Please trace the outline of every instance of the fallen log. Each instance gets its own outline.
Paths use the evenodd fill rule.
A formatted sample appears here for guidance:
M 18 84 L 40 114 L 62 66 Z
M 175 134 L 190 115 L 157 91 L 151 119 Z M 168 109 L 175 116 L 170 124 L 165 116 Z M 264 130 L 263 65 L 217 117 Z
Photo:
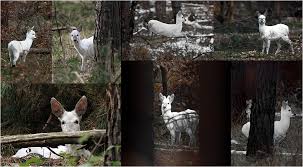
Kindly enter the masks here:
M 79 139 L 84 136 L 88 139 L 99 139 L 100 137 L 104 138 L 106 130 L 104 129 L 95 129 L 97 130 L 78 131 L 80 132 L 70 133 L 56 132 L 31 134 L 21 135 L 1 136 L 1 143 L 2 145 L 6 145 L 10 144 L 14 146 L 31 147 L 48 146 L 55 147 L 59 145 L 70 144 L 75 144 L 79 143 Z M 81 143 L 83 144 L 87 143 L 89 140 L 85 141 L 87 142 Z

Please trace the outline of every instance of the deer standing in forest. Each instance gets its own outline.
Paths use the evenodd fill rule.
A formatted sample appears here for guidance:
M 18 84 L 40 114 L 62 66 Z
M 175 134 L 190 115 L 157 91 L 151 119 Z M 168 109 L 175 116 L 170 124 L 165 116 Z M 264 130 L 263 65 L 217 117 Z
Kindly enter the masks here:
M 32 45 L 33 41 L 36 37 L 36 34 L 34 30 L 34 26 L 28 30 L 26 34 L 26 39 L 22 41 L 18 41 L 14 40 L 10 42 L 9 42 L 8 46 L 8 50 L 10 61 L 11 66 L 14 67 L 16 66 L 16 63 L 20 56 L 23 57 L 23 62 L 27 61 L 26 60 L 26 57 Z
M 185 132 L 189 135 L 190 139 L 189 145 L 196 145 L 196 137 L 195 135 L 196 129 L 198 125 L 199 120 L 198 115 L 195 110 L 188 109 L 184 111 L 178 112 L 172 112 L 171 109 L 171 103 L 173 102 L 174 98 L 174 94 L 166 96 L 162 95 L 160 92 L 159 96 L 161 103 L 161 108 L 162 116 L 166 125 L 166 126 L 170 133 L 171 137 L 171 144 L 174 145 L 177 138 L 177 143 L 180 143 L 181 137 L 181 132 Z
M 81 58 L 81 71 L 84 71 L 85 69 L 85 64 L 88 59 L 89 58 L 93 58 L 95 54 L 94 47 L 94 36 L 92 36 L 89 38 L 87 38 L 81 39 L 80 33 L 82 29 L 82 28 L 71 27 L 71 32 L 70 34 L 72 42 L 73 40 L 74 47 L 78 53 Z
M 280 41 L 282 40 L 286 42 L 290 45 L 290 47 L 292 54 L 294 54 L 294 50 L 293 47 L 292 42 L 289 38 L 289 28 L 287 25 L 283 24 L 278 24 L 271 26 L 266 26 L 266 20 L 267 10 L 264 14 L 260 14 L 258 10 L 257 12 L 258 17 L 259 29 L 260 35 L 263 42 L 262 54 L 264 54 L 265 49 L 266 47 L 266 54 L 270 53 L 269 52 L 270 46 L 271 41 L 276 41 L 277 43 L 277 49 L 275 53 L 276 54 L 278 54 L 280 51 L 281 45 Z
M 281 112 L 281 117 L 280 121 L 275 121 L 274 124 L 274 136 L 273 134 L 274 143 L 278 143 L 286 137 L 286 134 L 289 128 L 290 124 L 290 118 L 296 115 L 292 113 L 290 106 L 289 106 L 287 101 L 283 101 L 282 103 Z M 250 126 L 250 122 L 245 123 L 242 128 L 242 133 L 248 138 L 249 136 Z M 251 105 L 250 106 L 251 108 Z

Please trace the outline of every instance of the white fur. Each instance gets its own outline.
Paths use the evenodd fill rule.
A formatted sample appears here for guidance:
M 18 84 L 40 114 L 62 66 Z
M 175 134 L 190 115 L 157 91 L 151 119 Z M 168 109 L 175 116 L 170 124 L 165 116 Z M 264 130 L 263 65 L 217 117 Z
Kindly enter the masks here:
M 94 46 L 93 39 L 94 37 L 87 38 L 81 39 L 80 32 L 82 30 L 73 28 L 72 32 L 70 33 L 71 39 L 73 42 L 75 48 L 79 54 L 81 58 L 81 71 L 84 71 L 85 69 L 85 67 L 84 62 L 85 64 L 88 58 L 93 58 L 95 53 L 94 52 Z
M 290 118 L 294 116 L 294 115 L 291 110 L 290 106 L 289 106 L 287 101 L 285 102 L 283 102 L 281 109 L 281 120 L 279 121 L 275 121 L 274 124 L 274 133 L 273 137 L 274 139 L 274 143 L 278 143 L 287 136 L 286 135 L 286 134 L 289 128 L 290 124 Z M 249 136 L 250 126 L 250 122 L 245 123 L 242 128 L 242 133 L 248 138 Z
M 17 158 L 21 158 L 26 156 L 30 154 L 38 154 L 46 158 L 55 159 L 60 159 L 61 157 L 51 152 L 48 148 L 44 147 L 29 147 L 27 148 L 23 148 L 18 150 L 16 154 L 11 157 Z M 61 145 L 56 148 L 51 148 L 52 150 L 58 154 L 62 153 L 67 152 L 67 147 Z
M 8 47 L 8 51 L 10 59 L 10 62 L 12 67 L 16 66 L 16 63 L 20 56 L 24 57 L 23 58 L 24 63 L 26 59 L 26 57 L 30 49 L 34 39 L 36 38 L 36 34 L 33 30 L 34 27 L 32 27 L 26 34 L 26 39 L 22 41 L 18 41 L 14 40 L 10 42 L 9 41 Z
M 161 106 L 162 116 L 166 125 L 166 126 L 169 131 L 171 135 L 171 142 L 172 146 L 174 144 L 176 139 L 180 142 L 181 136 L 181 132 L 185 132 L 189 135 L 190 139 L 189 145 L 195 145 L 196 143 L 196 139 L 195 135 L 196 129 L 198 125 L 199 120 L 196 111 L 188 109 L 184 111 L 180 112 L 172 112 L 171 109 L 171 103 L 173 102 L 174 98 L 174 93 L 170 96 L 163 96 L 160 92 L 159 96 L 162 103 Z
M 148 28 L 151 34 L 153 33 L 161 35 L 168 37 L 176 37 L 183 36 L 185 35 L 181 32 L 182 30 L 182 23 L 184 20 L 183 16 L 181 12 L 181 11 L 177 13 L 176 18 L 176 24 L 168 24 L 155 20 L 150 20 L 148 23 Z
M 80 123 L 82 116 L 86 111 L 87 107 L 87 100 L 85 96 L 82 96 L 82 97 L 78 102 L 76 105 L 74 110 L 70 111 L 66 111 L 62 106 L 55 98 L 51 98 L 51 103 L 52 113 L 56 116 L 57 116 L 59 120 L 61 123 L 62 132 L 69 133 L 74 133 L 80 131 Z M 41 155 L 47 158 L 57 159 L 61 157 L 54 154 L 46 147 L 29 147 L 27 148 L 23 148 L 19 150 L 18 151 L 13 157 L 20 158 L 32 153 L 40 154 Z M 78 149 L 82 146 L 81 145 L 73 144 L 67 144 L 64 146 L 59 146 L 56 148 L 51 148 L 52 150 L 58 154 L 61 153 L 68 153 L 72 155 L 73 156 L 80 156 L 89 157 L 91 154 L 88 150 L 84 149 Z
M 271 41 L 276 41 L 278 46 L 276 51 L 275 54 L 279 53 L 280 51 L 281 46 L 280 41 L 282 40 L 288 43 L 290 46 L 293 55 L 294 53 L 294 51 L 292 43 L 290 39 L 289 38 L 289 29 L 287 25 L 283 24 L 279 24 L 272 26 L 266 26 L 266 13 L 263 15 L 259 13 L 258 14 L 259 31 L 260 33 L 261 39 L 263 40 L 263 44 L 262 53 L 263 54 L 266 47 L 266 54 L 270 53 L 269 52 L 270 45 Z

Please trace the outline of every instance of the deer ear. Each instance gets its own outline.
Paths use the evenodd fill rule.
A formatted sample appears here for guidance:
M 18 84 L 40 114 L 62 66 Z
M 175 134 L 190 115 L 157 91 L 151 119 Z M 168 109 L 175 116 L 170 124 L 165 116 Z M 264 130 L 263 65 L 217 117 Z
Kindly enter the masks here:
M 174 98 L 174 94 L 173 94 L 169 96 L 169 99 L 171 103 L 173 102 Z
M 162 93 L 159 93 L 159 96 L 161 103 L 164 99 L 164 97 Z
M 57 117 L 61 117 L 64 112 L 64 109 L 60 103 L 61 102 L 59 102 L 53 97 L 52 97 L 50 102 L 51 104 L 51 109 L 53 114 Z
M 268 12 L 267 8 L 264 13 L 264 16 L 267 16 Z
M 286 109 L 287 105 L 288 105 L 288 101 L 282 101 L 282 108 L 285 109 Z
M 34 25 L 31 29 L 32 31 L 34 29 Z
M 82 25 L 81 25 L 76 29 L 80 32 L 82 31 Z
M 181 16 L 182 15 L 182 11 L 181 10 L 176 14 L 179 16 Z
M 257 16 L 259 17 L 261 15 L 259 11 L 256 11 Z
M 87 100 L 86 96 L 82 96 L 80 100 L 78 102 L 75 107 L 75 111 L 79 117 L 80 116 L 81 116 L 86 112 L 87 108 Z

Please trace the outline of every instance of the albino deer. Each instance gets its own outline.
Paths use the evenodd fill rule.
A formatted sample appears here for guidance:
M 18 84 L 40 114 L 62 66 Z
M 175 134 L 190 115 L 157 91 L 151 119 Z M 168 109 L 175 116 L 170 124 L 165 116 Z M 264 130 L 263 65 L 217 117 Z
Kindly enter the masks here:
M 282 40 L 288 43 L 290 46 L 293 55 L 294 53 L 294 51 L 292 43 L 290 39 L 289 38 L 289 28 L 287 25 L 283 24 L 279 24 L 272 26 L 267 26 L 265 25 L 266 21 L 267 10 L 263 15 L 257 11 L 258 16 L 259 30 L 261 37 L 262 41 L 263 39 L 263 43 L 262 54 L 263 54 L 266 47 L 266 54 L 270 53 L 269 52 L 270 45 L 271 41 L 277 41 L 277 49 L 275 53 L 276 54 L 280 52 L 281 45 L 280 41 Z
M 273 137 L 274 139 L 274 143 L 278 143 L 287 136 L 286 135 L 286 134 L 289 128 L 290 124 L 290 118 L 294 116 L 294 115 L 291 110 L 290 106 L 289 106 L 287 101 L 283 101 L 282 103 L 281 112 L 281 117 L 280 121 L 275 121 L 274 124 L 274 133 Z M 250 122 L 245 123 L 242 128 L 242 133 L 248 138 L 249 136 L 250 126 Z
M 195 135 L 196 129 L 198 125 L 199 120 L 196 111 L 188 109 L 184 111 L 180 112 L 172 112 L 171 109 L 171 103 L 173 102 L 174 98 L 174 94 L 166 96 L 163 96 L 160 92 L 159 96 L 162 103 L 161 106 L 162 116 L 166 125 L 166 126 L 170 133 L 171 137 L 171 142 L 172 146 L 174 144 L 176 139 L 179 144 L 181 137 L 181 132 L 185 132 L 189 135 L 190 139 L 189 145 L 196 145 L 196 139 Z
M 161 35 L 168 37 L 175 37 L 184 36 L 185 34 L 181 32 L 182 30 L 182 23 L 184 20 L 184 18 L 181 12 L 182 11 L 179 11 L 176 16 L 176 24 L 168 24 L 155 20 L 150 20 L 148 23 L 148 28 L 151 34 L 153 33 Z
M 10 42 L 9 41 L 8 47 L 8 51 L 10 59 L 11 66 L 14 67 L 16 66 L 16 63 L 20 56 L 23 57 L 23 62 L 25 62 L 26 58 L 27 55 L 30 49 L 33 42 L 33 41 L 36 37 L 35 31 L 33 31 L 34 27 L 34 25 L 32 28 L 27 31 L 26 35 L 26 39 L 22 41 L 18 41 L 14 40 Z
M 85 70 L 85 66 L 84 63 L 86 63 L 87 59 L 90 58 L 94 57 L 94 47 L 93 36 L 89 38 L 87 38 L 81 39 L 80 33 L 82 28 L 81 27 L 79 28 L 71 27 L 72 30 L 70 34 L 72 40 L 75 48 L 79 54 L 81 58 L 81 71 L 83 71 Z
M 83 95 L 76 105 L 74 110 L 70 111 L 66 111 L 58 101 L 53 97 L 50 102 L 51 104 L 51 108 L 52 112 L 59 120 L 61 124 L 61 126 L 62 132 L 67 133 L 74 133 L 80 131 L 80 123 L 82 116 L 86 111 L 87 107 L 87 98 Z M 39 154 L 47 158 L 57 159 L 61 157 L 56 155 L 49 151 L 49 149 L 45 147 L 30 147 L 28 148 L 23 148 L 18 151 L 13 157 L 19 157 L 17 158 L 23 157 L 31 153 L 34 153 Z M 70 154 L 73 156 L 81 156 L 88 157 L 92 154 L 87 150 L 83 149 L 78 149 L 82 146 L 74 144 L 67 144 L 64 146 L 59 146 L 56 148 L 52 148 L 52 150 L 58 154 L 61 153 L 65 152 Z

